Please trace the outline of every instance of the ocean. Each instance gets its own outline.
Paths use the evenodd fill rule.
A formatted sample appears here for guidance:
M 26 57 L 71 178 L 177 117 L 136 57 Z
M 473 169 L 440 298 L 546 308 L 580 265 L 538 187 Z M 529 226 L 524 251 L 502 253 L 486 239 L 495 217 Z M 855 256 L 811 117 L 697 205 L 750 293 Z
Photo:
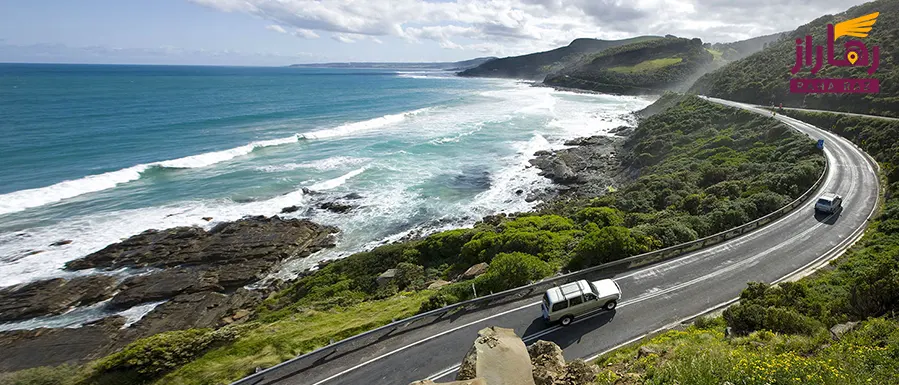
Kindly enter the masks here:
M 289 277 L 323 260 L 338 258 L 417 231 L 430 231 L 471 225 L 485 215 L 528 210 L 539 202 L 527 202 L 529 193 L 552 187 L 528 162 L 536 151 L 563 147 L 565 139 L 603 133 L 626 123 L 623 115 L 650 104 L 646 98 L 563 92 L 510 80 L 459 78 L 450 73 L 383 70 L 168 66 L 0 64 L 0 210 L 0 288 L 41 279 L 93 272 L 63 272 L 63 264 L 145 230 L 195 225 L 206 228 L 249 215 L 276 215 L 287 205 L 301 208 L 283 217 L 303 217 L 340 228 L 337 247 L 288 264 L 277 274 Z M 311 202 L 339 198 L 355 193 L 362 197 L 351 202 L 359 207 L 345 214 L 318 209 Z M 303 187 L 321 194 L 312 197 L 304 194 Z

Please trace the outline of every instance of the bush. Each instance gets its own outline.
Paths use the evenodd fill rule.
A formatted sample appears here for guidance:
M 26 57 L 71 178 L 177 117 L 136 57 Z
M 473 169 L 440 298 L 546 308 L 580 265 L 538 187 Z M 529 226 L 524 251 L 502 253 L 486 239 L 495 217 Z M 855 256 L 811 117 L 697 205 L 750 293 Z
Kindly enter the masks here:
M 579 223 L 593 223 L 600 227 L 615 226 L 622 226 L 624 223 L 624 219 L 622 213 L 616 209 L 608 207 L 587 207 L 576 214 L 576 218 Z
M 733 332 L 739 334 L 747 334 L 757 330 L 761 330 L 765 323 L 766 312 L 764 307 L 756 304 L 746 304 L 740 303 L 727 308 L 723 313 L 723 317 L 728 325 L 732 328 Z
M 547 263 L 532 255 L 524 253 L 516 252 L 514 253 L 503 253 L 499 254 L 494 258 L 485 274 L 477 278 L 475 284 L 478 289 L 495 293 L 517 287 L 522 286 L 550 275 L 555 271 Z
M 401 262 L 396 267 L 396 274 L 395 279 L 398 289 L 407 289 L 418 290 L 424 288 L 425 278 L 424 267 L 422 266 L 406 262 Z
M 579 269 L 604 263 L 649 251 L 651 242 L 647 237 L 633 234 L 630 229 L 619 226 L 610 226 L 593 231 L 586 235 L 576 248 L 576 255 L 569 266 L 573 269 Z

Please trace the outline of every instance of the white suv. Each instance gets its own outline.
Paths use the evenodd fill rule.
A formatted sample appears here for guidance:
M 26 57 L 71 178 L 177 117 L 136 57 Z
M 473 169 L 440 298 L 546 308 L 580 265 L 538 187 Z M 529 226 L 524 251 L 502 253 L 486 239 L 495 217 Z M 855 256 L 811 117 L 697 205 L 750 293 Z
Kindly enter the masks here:
M 593 282 L 582 280 L 551 288 L 544 293 L 542 306 L 543 318 L 550 323 L 559 322 L 564 326 L 570 325 L 575 317 L 600 309 L 611 310 L 615 309 L 621 297 L 621 291 L 617 283 L 609 278 Z
M 826 193 L 819 198 L 815 205 L 815 210 L 820 212 L 827 213 L 834 213 L 841 207 L 842 203 L 842 197 L 836 194 L 832 193 Z

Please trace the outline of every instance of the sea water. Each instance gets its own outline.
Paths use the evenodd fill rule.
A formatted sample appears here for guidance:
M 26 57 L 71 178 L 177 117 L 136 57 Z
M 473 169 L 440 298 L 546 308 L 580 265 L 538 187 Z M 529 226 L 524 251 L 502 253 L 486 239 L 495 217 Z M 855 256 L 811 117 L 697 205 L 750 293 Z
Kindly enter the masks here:
M 509 80 L 460 78 L 444 72 L 408 72 L 387 70 L 147 66 L 0 64 L 0 259 L 0 287 L 49 278 L 91 273 L 62 271 L 63 264 L 145 230 L 187 226 L 209 227 L 249 215 L 276 215 L 287 205 L 301 208 L 282 217 L 301 217 L 340 228 L 337 247 L 288 264 L 278 274 L 288 277 L 325 259 L 338 258 L 403 236 L 412 231 L 430 231 L 471 225 L 485 215 L 528 210 L 539 202 L 527 202 L 529 193 L 552 187 L 528 162 L 536 151 L 562 147 L 566 139 L 603 133 L 626 123 L 624 115 L 649 104 L 652 100 L 634 97 L 569 93 Z M 351 202 L 358 207 L 344 214 L 313 208 L 311 202 L 340 198 L 352 192 L 362 197 Z M 312 197 L 304 194 L 303 187 L 321 194 Z M 72 243 L 51 247 L 61 239 Z

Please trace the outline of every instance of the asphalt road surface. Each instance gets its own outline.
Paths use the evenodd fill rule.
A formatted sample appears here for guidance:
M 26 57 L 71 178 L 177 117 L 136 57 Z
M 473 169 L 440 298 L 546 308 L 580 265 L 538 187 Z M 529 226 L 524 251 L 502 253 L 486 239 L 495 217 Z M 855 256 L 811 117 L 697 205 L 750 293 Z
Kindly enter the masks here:
M 589 358 L 703 312 L 734 300 L 749 281 L 777 282 L 800 271 L 805 271 L 827 261 L 859 235 L 876 205 L 879 187 L 875 166 L 863 152 L 846 140 L 791 118 L 778 115 L 776 118 L 814 139 L 825 139 L 825 153 L 831 166 L 818 193 L 834 192 L 844 196 L 843 211 L 830 215 L 815 214 L 813 207 L 816 199 L 811 199 L 789 214 L 760 229 L 721 244 L 641 269 L 612 276 L 622 289 L 622 299 L 615 311 L 582 316 L 567 327 L 545 325 L 541 318 L 540 297 L 533 297 L 437 322 L 352 351 L 309 356 L 241 380 L 237 384 L 286 384 L 321 385 L 355 384 L 404 385 L 414 381 L 428 378 L 438 381 L 451 381 L 459 364 L 481 328 L 492 326 L 511 328 L 528 343 L 541 339 L 554 342 L 562 348 L 566 359 Z M 754 106 L 708 98 L 713 101 L 771 116 L 770 112 Z M 600 275 L 591 279 L 610 278 Z

